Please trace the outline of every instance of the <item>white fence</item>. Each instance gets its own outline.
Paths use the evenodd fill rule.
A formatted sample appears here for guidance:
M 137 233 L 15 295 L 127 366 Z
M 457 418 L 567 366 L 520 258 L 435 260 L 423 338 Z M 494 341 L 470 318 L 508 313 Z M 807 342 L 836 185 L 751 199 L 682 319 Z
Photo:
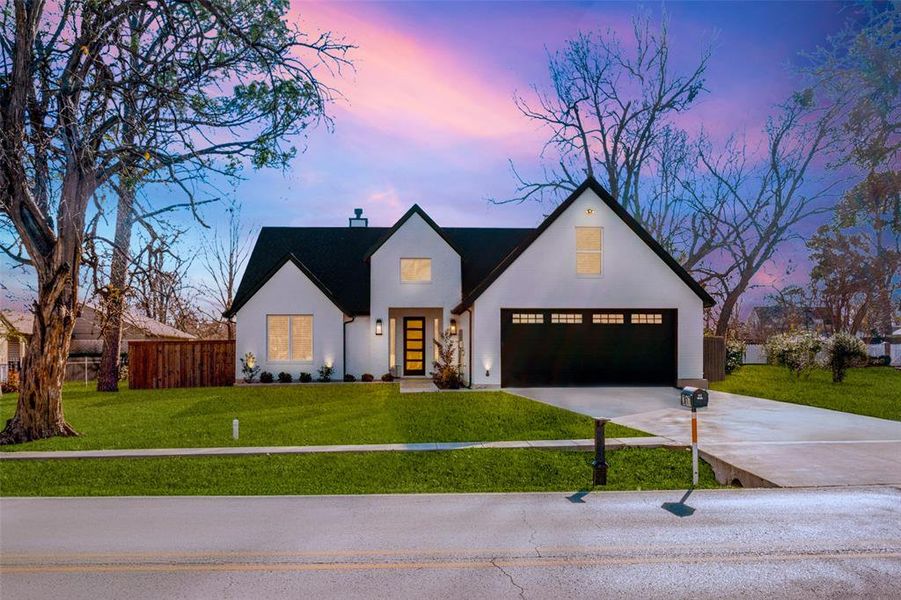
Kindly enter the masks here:
M 6 382 L 8 378 L 8 365 L 6 364 L 0 364 L 0 382 Z
M 868 344 L 868 355 L 872 357 L 879 357 L 887 354 L 891 356 L 891 364 L 895 366 L 901 366 L 901 344 L 891 344 L 889 353 L 886 349 L 887 344 Z M 747 344 L 743 364 L 766 364 L 766 352 L 763 344 Z

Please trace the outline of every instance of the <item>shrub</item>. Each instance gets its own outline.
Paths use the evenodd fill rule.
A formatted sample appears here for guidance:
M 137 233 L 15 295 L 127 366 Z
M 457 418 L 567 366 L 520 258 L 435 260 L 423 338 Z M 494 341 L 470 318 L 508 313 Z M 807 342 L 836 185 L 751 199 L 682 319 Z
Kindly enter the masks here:
M 386 382 L 391 382 L 394 380 L 394 376 L 390 373 L 386 373 L 381 376 L 381 381 Z
M 461 366 L 464 353 L 462 343 L 457 336 L 447 329 L 441 335 L 437 345 L 437 355 L 433 365 L 432 380 L 439 389 L 458 389 L 465 384 Z
M 891 355 L 882 355 L 877 357 L 870 356 L 867 360 L 867 366 L 882 367 L 891 365 Z
M 291 374 L 286 372 L 280 372 L 277 377 L 278 383 L 290 383 L 294 380 Z
M 356 377 L 354 375 L 350 374 L 345 374 L 343 378 L 344 382 L 354 382 L 356 381 Z
M 768 363 L 786 367 L 797 377 L 804 375 L 809 375 L 810 371 L 817 366 L 817 356 L 822 348 L 822 340 L 814 334 L 808 333 L 791 333 L 787 334 L 778 334 L 771 337 L 766 341 L 765 347 Z
M 746 347 L 745 343 L 741 340 L 730 339 L 726 341 L 725 374 L 730 374 L 742 366 Z
M 841 383 L 844 379 L 848 368 L 857 365 L 865 364 L 867 359 L 867 348 L 863 341 L 850 334 L 839 332 L 828 339 L 824 345 L 825 355 L 825 366 L 832 370 L 832 382 Z
M 245 383 L 252 383 L 260 369 L 260 368 L 256 363 L 256 356 L 251 352 L 247 352 L 241 360 L 243 379 Z
M 272 383 L 274 380 L 273 374 L 267 371 L 263 371 L 260 375 L 260 382 L 263 383 Z
M 3 382 L 1 386 L 3 393 L 15 393 L 19 391 L 20 385 L 19 371 L 10 370 L 8 373 L 7 381 Z
M 330 382 L 333 371 L 333 366 L 323 364 L 318 370 L 319 378 L 317 379 L 321 382 Z
M 369 383 L 374 381 L 374 376 L 370 373 L 364 373 L 361 377 L 361 381 Z
M 312 382 L 312 376 L 310 373 L 306 372 L 301 372 L 299 377 L 299 381 L 302 383 L 308 383 Z
M 118 372 L 118 381 L 127 381 L 129 377 L 129 369 L 128 364 L 120 364 Z

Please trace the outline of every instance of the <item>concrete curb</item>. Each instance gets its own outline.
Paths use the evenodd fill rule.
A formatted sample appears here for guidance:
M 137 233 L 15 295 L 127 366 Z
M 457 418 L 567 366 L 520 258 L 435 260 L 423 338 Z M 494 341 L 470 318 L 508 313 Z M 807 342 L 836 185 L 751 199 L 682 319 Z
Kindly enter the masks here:
M 533 449 L 593 451 L 595 442 L 591 439 L 567 440 L 496 441 L 478 442 L 399 443 L 391 444 L 243 447 L 173 448 L 56 451 L 0 452 L 0 461 L 111 458 L 148 458 L 171 457 L 228 456 L 294 454 L 392 452 L 452 451 L 466 449 Z M 667 438 L 655 437 L 634 438 L 608 438 L 605 445 L 609 451 L 624 448 L 661 448 L 681 449 L 686 447 Z

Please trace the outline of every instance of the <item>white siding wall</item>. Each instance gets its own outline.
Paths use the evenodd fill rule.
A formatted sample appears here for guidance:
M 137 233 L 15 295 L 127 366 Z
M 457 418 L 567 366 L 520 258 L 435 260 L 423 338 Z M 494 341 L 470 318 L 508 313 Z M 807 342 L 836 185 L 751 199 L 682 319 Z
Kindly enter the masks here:
M 363 373 L 372 373 L 377 379 L 382 373 L 373 371 L 370 367 L 370 350 L 369 345 L 371 337 L 370 318 L 366 316 L 358 316 L 346 325 L 346 331 L 347 373 L 352 374 L 359 379 Z M 374 324 L 371 328 L 374 332 Z
M 414 214 L 385 242 L 371 258 L 370 360 L 369 367 L 376 376 L 388 371 L 388 338 L 389 308 L 442 308 L 442 328 L 448 326 L 451 309 L 461 300 L 461 265 L 459 256 L 418 214 Z M 431 258 L 432 281 L 428 283 L 400 283 L 400 258 Z M 375 336 L 375 324 L 377 319 L 383 319 L 383 336 Z M 400 363 L 401 341 L 398 337 L 398 362 Z M 430 315 L 422 314 L 430 320 Z
M 289 372 L 296 378 L 302 370 L 315 375 L 321 364 L 331 364 L 334 369 L 334 378 L 339 379 L 342 373 L 343 313 L 293 263 L 287 262 L 236 314 L 236 372 L 240 381 L 241 358 L 249 351 L 255 354 L 262 371 L 268 371 L 276 375 L 281 371 Z M 313 360 L 309 362 L 286 361 L 270 362 L 267 357 L 267 314 L 313 314 Z
M 700 379 L 703 371 L 703 304 L 696 294 L 591 190 L 586 190 L 477 300 L 474 307 L 474 330 L 473 380 L 474 384 L 499 384 L 501 379 L 500 366 L 500 309 L 505 308 L 670 308 L 678 310 L 678 358 L 677 377 L 681 379 Z M 603 226 L 602 276 L 598 277 L 577 276 L 575 272 L 575 226 Z M 594 210 L 592 215 L 585 212 L 589 208 Z M 490 377 L 485 376 L 486 369 L 490 369 Z

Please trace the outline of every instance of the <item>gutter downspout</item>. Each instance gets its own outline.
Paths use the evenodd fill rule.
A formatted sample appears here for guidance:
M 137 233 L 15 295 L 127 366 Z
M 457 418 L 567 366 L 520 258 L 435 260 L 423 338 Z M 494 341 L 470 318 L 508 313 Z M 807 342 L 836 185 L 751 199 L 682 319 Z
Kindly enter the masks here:
M 356 315 L 352 315 L 350 319 L 343 322 L 343 328 L 342 351 L 342 368 L 343 366 L 342 382 L 347 373 L 346 346 L 346 328 L 348 324 L 355 321 Z
M 465 309 L 469 315 L 468 332 L 470 353 L 469 354 L 469 382 L 468 389 L 472 389 L 472 380 L 473 382 L 472 373 L 472 369 L 473 351 L 472 342 L 473 320 L 472 307 Z

